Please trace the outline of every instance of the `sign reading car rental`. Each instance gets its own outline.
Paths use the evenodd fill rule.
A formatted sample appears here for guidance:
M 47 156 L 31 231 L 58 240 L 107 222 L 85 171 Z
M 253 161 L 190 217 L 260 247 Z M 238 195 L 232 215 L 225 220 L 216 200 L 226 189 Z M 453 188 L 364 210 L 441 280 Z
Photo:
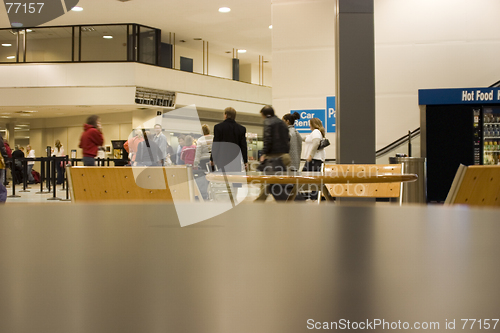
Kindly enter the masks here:
M 326 109 L 295 110 L 291 110 L 290 114 L 291 113 L 297 113 L 300 115 L 300 119 L 295 121 L 295 126 L 299 133 L 309 133 L 311 132 L 309 124 L 310 119 L 315 118 L 319 118 L 323 124 L 324 127 L 327 133 L 336 133 L 336 123 L 335 100 L 335 96 L 330 96 L 326 98 Z
M 295 121 L 295 126 L 298 132 L 301 133 L 307 133 L 311 132 L 309 123 L 310 119 L 315 118 L 319 118 L 322 122 L 324 125 L 325 121 L 325 109 L 318 109 L 314 110 L 292 110 L 291 113 L 299 113 L 300 117 L 300 119 Z

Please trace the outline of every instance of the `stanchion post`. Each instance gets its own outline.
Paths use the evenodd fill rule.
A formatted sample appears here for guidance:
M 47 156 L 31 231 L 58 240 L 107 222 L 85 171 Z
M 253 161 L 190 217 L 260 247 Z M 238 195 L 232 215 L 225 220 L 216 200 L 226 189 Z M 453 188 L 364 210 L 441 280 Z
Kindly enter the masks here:
M 25 158 L 22 160 L 22 164 L 23 180 L 23 190 L 19 191 L 20 192 L 29 192 L 31 191 L 27 190 L 27 181 L 28 177 L 27 172 L 27 162 Z
M 45 179 L 45 160 L 42 156 L 42 158 L 40 158 L 40 166 L 41 164 L 40 175 L 41 179 L 40 180 L 40 192 L 36 192 L 36 194 L 43 194 L 47 193 L 45 191 L 44 193 L 43 186 Z
M 51 189 L 51 161 L 52 163 L 51 154 L 51 147 L 49 146 L 48 145 L 46 151 L 47 155 L 47 159 L 46 178 L 46 187 L 49 193 L 50 193 Z
M 70 156 L 66 155 L 65 160 L 65 177 L 63 185 L 63 187 L 65 182 L 66 197 L 65 199 L 61 199 L 61 201 L 69 201 L 72 199 L 69 199 L 69 191 L 68 174 L 67 168 L 69 164 L 69 157 Z
M 15 158 L 13 155 L 12 160 L 11 168 L 12 182 L 12 195 L 8 196 L 10 198 L 16 198 L 21 196 L 16 195 L 15 192 L 15 187 L 17 180 L 15 168 Z
M 56 164 L 58 160 L 58 157 L 54 156 L 51 159 L 52 165 L 51 172 L 51 176 L 53 183 L 53 195 L 52 197 L 47 199 L 48 200 L 62 200 L 56 196 Z

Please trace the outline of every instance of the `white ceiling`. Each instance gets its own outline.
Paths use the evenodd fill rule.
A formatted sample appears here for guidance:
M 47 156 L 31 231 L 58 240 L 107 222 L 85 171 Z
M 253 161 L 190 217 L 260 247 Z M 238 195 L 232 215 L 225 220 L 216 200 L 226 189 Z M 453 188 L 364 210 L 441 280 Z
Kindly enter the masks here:
M 238 55 L 242 62 L 258 63 L 258 55 L 263 55 L 265 59 L 270 60 L 272 51 L 271 42 L 271 0 L 133 0 L 126 2 L 115 0 L 80 0 L 78 4 L 85 10 L 78 12 L 71 11 L 64 15 L 45 24 L 49 26 L 86 24 L 125 23 L 136 23 L 162 29 L 162 40 L 168 42 L 169 32 L 175 33 L 177 43 L 181 40 L 185 40 L 183 46 L 199 49 L 201 41 L 193 41 L 193 38 L 201 38 L 210 43 L 210 52 L 228 56 L 225 52 L 235 49 L 246 49 L 247 53 Z M 7 29 L 10 25 L 6 12 L 2 10 L 0 14 L 0 26 Z M 226 13 L 217 12 L 220 7 L 230 7 L 232 12 Z

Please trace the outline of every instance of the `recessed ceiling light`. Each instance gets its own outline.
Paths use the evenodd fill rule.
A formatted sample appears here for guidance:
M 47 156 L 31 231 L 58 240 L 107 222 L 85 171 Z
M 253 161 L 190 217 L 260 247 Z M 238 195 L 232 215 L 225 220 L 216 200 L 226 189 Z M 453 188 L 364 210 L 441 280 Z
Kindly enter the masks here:
M 13 45 L 9 43 L 5 43 L 1 45 L 4 47 L 10 47 Z
M 26 29 L 26 32 L 33 32 L 33 30 L 31 29 Z
M 231 9 L 227 7 L 220 7 L 219 10 L 219 12 L 223 13 L 227 13 L 231 11 Z
M 269 25 L 269 29 L 272 29 L 274 27 L 271 25 Z
M 113 36 L 107 35 L 102 37 L 105 39 L 113 39 Z
M 7 59 L 14 59 L 17 57 L 15 56 L 8 56 Z
M 241 53 L 245 53 L 248 51 L 244 49 L 238 49 L 238 51 L 236 52 Z
M 12 117 L 6 116 L 0 116 L 0 118 L 2 118 L 7 119 Z
M 200 41 L 203 39 L 201 38 L 193 38 L 193 40 Z
M 83 11 L 83 8 L 78 6 L 73 7 L 71 10 L 74 11 L 78 12 Z

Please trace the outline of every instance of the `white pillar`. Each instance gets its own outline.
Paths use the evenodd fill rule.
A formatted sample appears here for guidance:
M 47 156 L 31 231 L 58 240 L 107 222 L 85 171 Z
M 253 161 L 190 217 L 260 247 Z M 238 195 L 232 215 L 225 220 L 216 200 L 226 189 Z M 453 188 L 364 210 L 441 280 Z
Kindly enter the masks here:
M 309 0 L 305 1 L 289 0 L 272 0 L 273 69 L 272 73 L 273 91 L 273 105 L 279 118 L 292 110 L 315 109 L 326 109 L 326 97 L 335 95 L 336 87 L 335 57 L 336 13 L 336 1 L 330 0 Z M 332 145 L 326 149 L 327 158 L 335 158 L 335 132 L 326 134 Z

